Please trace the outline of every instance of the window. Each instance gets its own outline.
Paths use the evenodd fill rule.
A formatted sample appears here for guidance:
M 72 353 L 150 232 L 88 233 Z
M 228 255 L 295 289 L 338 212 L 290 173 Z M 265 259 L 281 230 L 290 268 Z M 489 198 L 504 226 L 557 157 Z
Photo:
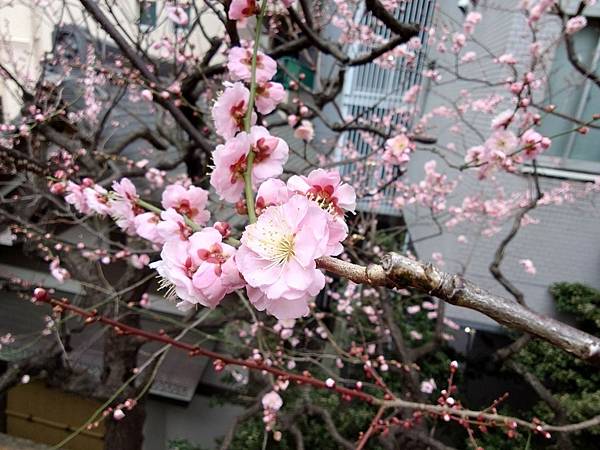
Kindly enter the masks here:
M 549 114 L 543 119 L 541 129 L 543 134 L 552 138 L 553 142 L 551 147 L 544 155 L 560 159 L 559 167 L 567 169 L 596 172 L 600 170 L 600 128 L 589 128 L 589 132 L 585 135 L 575 132 L 568 132 L 577 127 L 577 123 L 558 115 L 559 114 L 584 122 L 590 121 L 593 115 L 600 112 L 600 88 L 579 74 L 573 67 L 568 59 L 566 48 L 564 42 L 557 48 L 550 76 L 547 97 L 547 103 L 556 105 L 556 114 Z M 573 35 L 575 50 L 582 63 L 596 74 L 600 74 L 600 21 L 589 19 L 587 27 Z M 597 121 L 594 125 L 600 125 Z
M 146 27 L 152 27 L 156 26 L 157 20 L 156 1 L 139 1 L 139 25 Z
M 354 117 L 360 115 L 366 119 L 380 119 L 402 105 L 402 96 L 410 88 L 421 83 L 421 75 L 424 68 L 427 47 L 426 31 L 430 26 L 435 8 L 436 0 L 417 0 L 410 2 L 400 2 L 394 12 L 395 17 L 402 23 L 419 23 L 422 27 L 419 36 L 424 45 L 418 52 L 414 65 L 407 65 L 403 59 L 396 61 L 394 67 L 384 68 L 379 64 L 372 63 L 350 68 L 346 77 L 342 97 L 342 114 Z M 393 186 L 386 186 L 382 192 L 383 200 L 372 201 L 372 197 L 366 197 L 360 204 L 359 209 L 375 211 L 381 214 L 399 214 L 399 210 L 392 204 L 396 194 Z M 372 188 L 378 187 L 376 182 L 382 179 L 385 170 L 390 170 L 378 164 L 369 165 L 363 169 L 368 172 L 357 173 L 356 164 L 346 164 L 340 168 L 343 175 L 353 177 L 366 177 L 373 182 Z M 343 133 L 340 141 L 340 146 L 351 145 L 364 157 L 372 150 L 371 143 L 366 142 L 359 131 L 353 130 Z M 358 10 L 361 25 L 369 26 L 384 39 L 390 39 L 392 32 L 369 13 L 365 14 L 364 10 Z M 353 44 L 349 51 L 352 57 L 369 52 L 371 48 L 361 44 Z M 410 125 L 405 114 L 394 114 L 392 121 L 396 124 Z M 400 175 L 400 167 L 394 167 L 394 175 Z M 383 139 L 379 138 L 377 144 L 383 147 Z

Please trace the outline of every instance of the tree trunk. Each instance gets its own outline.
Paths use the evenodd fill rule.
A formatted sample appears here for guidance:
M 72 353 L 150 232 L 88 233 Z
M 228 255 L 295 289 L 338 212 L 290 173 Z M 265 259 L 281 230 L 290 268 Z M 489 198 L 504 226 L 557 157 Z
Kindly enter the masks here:
M 133 336 L 124 336 L 119 330 L 109 329 L 104 344 L 104 359 L 103 372 L 101 378 L 101 388 L 108 399 L 133 375 L 138 363 L 138 353 L 143 341 Z M 106 421 L 105 450 L 141 450 L 143 441 L 143 429 L 145 418 L 145 395 L 138 402 L 132 409 L 122 408 L 126 416 L 120 420 L 116 420 L 110 415 Z M 112 404 L 113 408 L 118 404 L 134 398 L 140 393 L 139 379 L 125 388 Z M 130 312 L 121 317 L 121 321 L 125 324 L 136 327 L 140 327 L 140 315 L 134 312 Z M 145 283 L 132 290 L 129 296 L 129 301 L 137 301 L 146 290 L 149 283 Z M 137 277 L 142 278 L 145 273 L 140 273 Z
M 102 388 L 108 397 L 118 390 L 133 374 L 133 370 L 137 367 L 137 359 L 140 341 L 135 338 L 121 335 L 114 330 L 110 330 L 105 341 L 104 358 L 104 367 L 102 377 Z M 104 449 L 109 450 L 141 450 L 143 439 L 143 428 L 145 417 L 145 403 L 142 398 L 131 410 L 124 408 L 125 418 L 116 421 L 111 415 L 106 419 L 106 431 Z M 112 407 L 138 395 L 138 390 L 135 383 L 131 383 L 115 400 Z M 139 327 L 139 314 L 128 314 L 122 320 L 129 325 Z
M 126 416 L 118 421 L 111 417 L 106 420 L 106 431 L 104 445 L 104 450 L 141 450 L 143 442 L 143 429 L 146 415 L 145 408 L 145 397 L 143 397 L 133 409 L 124 411 Z

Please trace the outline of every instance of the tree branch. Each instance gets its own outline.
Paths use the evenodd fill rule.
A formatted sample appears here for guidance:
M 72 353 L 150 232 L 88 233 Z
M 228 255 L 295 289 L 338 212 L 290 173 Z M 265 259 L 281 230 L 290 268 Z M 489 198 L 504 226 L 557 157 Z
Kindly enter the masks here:
M 444 272 L 432 265 L 413 260 L 396 253 L 390 253 L 383 258 L 381 265 L 361 266 L 330 257 L 322 257 L 317 260 L 318 267 L 357 283 L 368 284 L 373 286 L 402 287 L 412 287 L 427 293 L 451 304 L 480 312 L 506 327 L 526 332 L 545 340 L 560 348 L 596 365 L 600 365 L 600 339 L 561 322 L 538 314 L 528 308 L 513 301 L 490 293 L 482 289 L 458 275 L 452 275 Z
M 148 64 L 142 58 L 128 43 L 102 11 L 96 2 L 92 0 L 80 0 L 83 6 L 115 42 L 124 55 L 141 74 L 146 79 L 150 82 L 160 86 L 159 78 L 148 68 Z M 213 144 L 203 136 L 199 129 L 194 126 L 177 106 L 169 99 L 164 99 L 157 95 L 153 100 L 169 111 L 176 122 L 185 130 L 192 140 L 196 141 L 200 145 L 207 151 L 212 150 Z

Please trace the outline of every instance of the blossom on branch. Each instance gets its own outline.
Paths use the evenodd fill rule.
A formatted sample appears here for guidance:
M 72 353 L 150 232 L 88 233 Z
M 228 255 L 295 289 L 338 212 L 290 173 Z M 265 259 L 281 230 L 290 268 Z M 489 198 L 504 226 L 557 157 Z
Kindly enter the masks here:
M 187 26 L 189 22 L 189 18 L 188 15 L 183 7 L 179 6 L 168 5 L 166 8 L 167 15 L 169 19 L 174 23 L 180 26 Z
M 236 262 L 239 270 L 250 287 L 259 289 L 266 298 L 261 298 L 262 302 L 258 302 L 256 292 L 251 293 L 257 307 L 263 308 L 280 319 L 295 318 L 308 313 L 308 299 L 318 294 L 325 285 L 325 278 L 322 272 L 316 268 L 316 259 L 328 254 L 329 238 L 328 225 L 329 215 L 315 203 L 302 195 L 293 195 L 284 205 L 268 207 L 259 217 L 257 222 L 247 226 L 242 236 L 241 245 L 236 256 Z M 299 302 L 295 306 L 293 313 L 286 310 L 287 302 Z
M 256 0 L 232 0 L 229 7 L 228 16 L 230 20 L 242 20 L 257 14 L 259 10 Z
M 383 155 L 383 160 L 388 163 L 396 165 L 403 165 L 410 161 L 410 154 L 415 148 L 415 144 L 410 140 L 406 134 L 402 133 L 392 138 L 387 140 L 385 144 L 385 151 Z
M 250 93 L 248 89 L 240 82 L 227 85 L 225 90 L 215 104 L 212 110 L 212 116 L 215 124 L 216 132 L 225 139 L 233 138 L 237 132 L 243 130 L 244 126 L 244 118 L 247 111 Z M 251 123 L 256 123 L 256 115 L 253 111 Z
M 269 81 L 257 84 L 256 93 L 256 98 L 255 105 L 258 112 L 265 115 L 271 113 L 276 107 L 280 103 L 285 99 L 286 93 L 284 87 L 280 83 Z
M 230 75 L 233 80 L 240 80 L 250 82 L 252 75 L 252 49 L 240 47 L 233 47 L 230 51 L 227 65 Z M 277 71 L 277 62 L 262 52 L 258 50 L 256 58 L 256 83 L 264 83 L 272 79 Z
M 163 247 L 160 260 L 151 264 L 150 267 L 155 268 L 162 278 L 161 288 L 167 288 L 168 296 L 177 295 L 182 301 L 177 305 L 184 310 L 197 304 L 213 308 L 216 307 L 226 294 L 243 287 L 244 283 L 240 277 L 234 261 L 235 248 L 222 242 L 222 237 L 218 230 L 208 226 L 201 231 L 195 233 L 187 240 L 168 240 Z
M 159 234 L 157 226 L 160 221 L 160 216 L 153 212 L 147 212 L 136 216 L 134 220 L 135 233 L 141 237 L 155 244 L 160 245 L 164 244 L 164 238 Z
M 88 187 L 84 189 L 84 194 L 87 205 L 91 211 L 99 215 L 110 215 L 110 207 L 109 203 L 108 192 L 102 187 L 96 184 L 92 187 Z
M 125 177 L 120 180 L 113 182 L 112 187 L 114 192 L 110 199 L 110 213 L 116 223 L 121 229 L 129 234 L 133 234 L 137 231 L 134 220 L 137 215 L 144 212 L 136 203 L 139 198 L 135 187 L 131 181 Z
M 279 176 L 283 171 L 283 166 L 287 160 L 289 151 L 287 144 L 282 139 L 270 135 L 264 127 L 255 126 L 251 128 L 250 133 L 240 132 L 235 137 L 230 139 L 224 145 L 219 145 L 213 153 L 213 158 L 215 165 L 210 182 L 220 197 L 225 200 L 234 203 L 239 200 L 244 190 L 244 175 L 246 171 L 248 162 L 247 158 L 250 151 L 254 151 L 254 160 L 252 168 L 252 182 L 253 188 L 269 178 Z
M 161 204 L 165 209 L 172 208 L 180 214 L 188 218 L 199 225 L 203 225 L 210 219 L 210 212 L 206 209 L 208 201 L 208 192 L 201 188 L 194 186 L 190 186 L 187 188 L 177 184 L 173 184 L 166 187 L 162 195 L 162 199 Z
M 289 189 L 294 192 L 303 194 L 317 203 L 332 214 L 337 215 L 343 215 L 345 211 L 354 212 L 356 205 L 356 194 L 354 188 L 348 184 L 342 182 L 338 171 L 327 171 L 323 169 L 317 169 L 310 172 L 308 176 L 293 176 L 289 179 L 287 184 Z

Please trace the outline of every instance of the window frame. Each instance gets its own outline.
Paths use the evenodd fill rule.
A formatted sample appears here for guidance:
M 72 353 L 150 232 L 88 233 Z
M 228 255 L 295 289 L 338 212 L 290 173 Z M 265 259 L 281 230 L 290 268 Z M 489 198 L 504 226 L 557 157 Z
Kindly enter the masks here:
M 158 21 L 158 15 L 157 0 L 138 0 L 138 25 L 140 29 L 146 31 L 157 27 Z M 153 10 L 152 19 L 152 23 L 147 23 L 141 22 L 145 16 L 144 11 L 148 6 L 152 5 Z

